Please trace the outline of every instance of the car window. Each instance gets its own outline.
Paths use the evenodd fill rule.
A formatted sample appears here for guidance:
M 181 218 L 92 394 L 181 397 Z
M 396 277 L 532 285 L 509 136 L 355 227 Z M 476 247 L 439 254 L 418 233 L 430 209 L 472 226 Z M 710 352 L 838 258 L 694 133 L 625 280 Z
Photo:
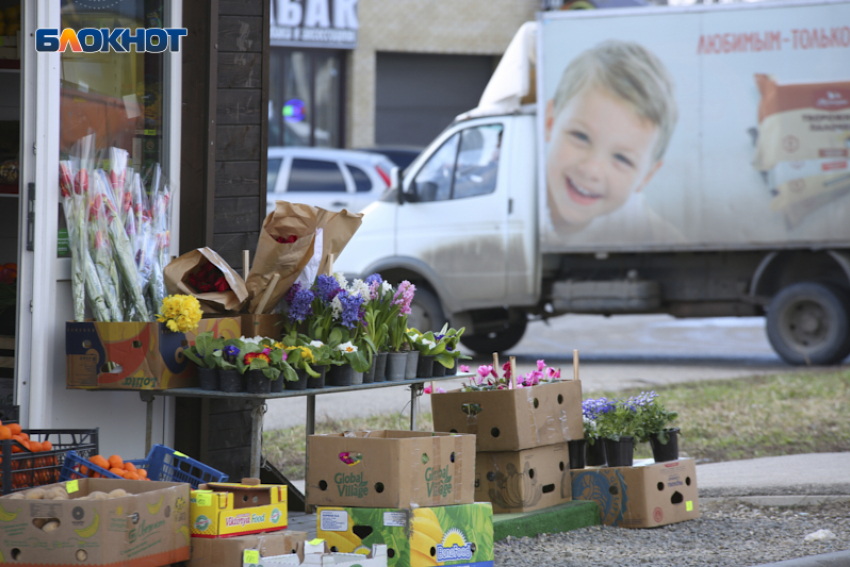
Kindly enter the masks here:
M 337 163 L 325 161 L 295 158 L 293 160 L 286 192 L 346 192 L 345 180 Z
M 267 164 L 267 192 L 274 192 L 282 160 L 283 159 L 268 159 Z
M 502 125 L 487 125 L 467 129 L 461 132 L 461 139 L 455 171 L 454 184 L 452 195 L 452 199 L 460 199 L 489 194 L 495 192 L 503 129 Z
M 444 143 L 428 160 L 419 171 L 408 189 L 409 200 L 415 202 L 425 202 L 447 200 L 451 197 L 451 188 L 459 139 L 459 134 L 455 134 Z
M 348 164 L 346 164 L 354 181 L 356 192 L 370 192 L 372 189 L 372 184 L 371 180 L 365 172 L 361 168 Z

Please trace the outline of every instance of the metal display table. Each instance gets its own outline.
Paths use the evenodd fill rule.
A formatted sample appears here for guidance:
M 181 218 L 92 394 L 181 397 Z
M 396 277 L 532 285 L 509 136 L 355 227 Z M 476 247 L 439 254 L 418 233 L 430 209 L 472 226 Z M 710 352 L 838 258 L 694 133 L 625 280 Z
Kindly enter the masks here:
M 410 430 L 416 430 L 416 398 L 421 395 L 425 383 L 464 379 L 472 375 L 465 373 L 443 377 L 419 378 L 400 381 L 389 381 L 338 387 L 330 386 L 320 389 L 286 390 L 280 393 L 255 394 L 251 393 L 233 393 L 218 391 L 203 390 L 199 388 L 182 388 L 163 390 L 150 390 L 140 391 L 141 400 L 147 403 L 146 422 L 146 445 L 145 454 L 149 454 L 152 444 L 153 399 L 157 396 L 189 397 L 196 398 L 243 400 L 250 406 L 252 417 L 250 461 L 250 477 L 259 479 L 262 457 L 262 441 L 263 419 L 265 411 L 265 400 L 301 397 L 307 397 L 306 434 L 309 438 L 315 431 L 315 399 L 317 395 L 356 391 L 363 391 L 388 387 L 409 386 L 411 394 Z

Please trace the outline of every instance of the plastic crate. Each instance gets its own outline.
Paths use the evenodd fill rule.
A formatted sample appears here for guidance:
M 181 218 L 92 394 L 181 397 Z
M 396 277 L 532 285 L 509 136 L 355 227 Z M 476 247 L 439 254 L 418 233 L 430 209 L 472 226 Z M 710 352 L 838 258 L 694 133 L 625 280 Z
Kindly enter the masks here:
M 196 489 L 201 483 L 224 482 L 228 481 L 228 476 L 200 462 L 163 445 L 154 445 L 147 459 L 127 460 L 138 468 L 144 468 L 148 473 L 148 478 L 153 481 L 161 481 L 187 483 Z M 59 481 L 87 478 L 91 474 L 98 474 L 105 478 L 121 478 L 118 476 L 73 453 L 68 453 Z
M 213 468 L 163 445 L 157 444 L 152 447 L 147 459 L 129 461 L 137 467 L 147 469 L 150 480 L 189 483 L 195 490 L 200 484 L 222 482 L 226 482 L 229 477 Z
M 50 441 L 53 446 L 53 450 L 33 453 L 16 440 L 0 440 L 2 451 L 2 464 L 0 464 L 0 480 L 3 494 L 54 483 L 60 480 L 62 469 L 69 453 L 85 457 L 97 454 L 99 450 L 98 441 L 98 429 L 90 430 L 25 430 L 31 440 L 41 442 Z M 15 447 L 20 452 L 12 452 Z

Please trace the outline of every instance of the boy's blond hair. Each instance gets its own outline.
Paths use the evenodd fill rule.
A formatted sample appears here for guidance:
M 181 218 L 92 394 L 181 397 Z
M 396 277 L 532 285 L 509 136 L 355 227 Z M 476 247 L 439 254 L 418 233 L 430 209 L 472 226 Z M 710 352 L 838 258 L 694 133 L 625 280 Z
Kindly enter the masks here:
M 563 74 L 554 96 L 554 109 L 556 116 L 568 102 L 586 87 L 591 86 L 601 87 L 632 105 L 639 115 L 659 127 L 659 137 L 654 150 L 654 160 L 659 161 L 665 152 L 677 121 L 677 106 L 675 101 L 673 81 L 663 63 L 652 53 L 637 43 L 617 40 L 608 40 L 580 54 L 570 62 Z

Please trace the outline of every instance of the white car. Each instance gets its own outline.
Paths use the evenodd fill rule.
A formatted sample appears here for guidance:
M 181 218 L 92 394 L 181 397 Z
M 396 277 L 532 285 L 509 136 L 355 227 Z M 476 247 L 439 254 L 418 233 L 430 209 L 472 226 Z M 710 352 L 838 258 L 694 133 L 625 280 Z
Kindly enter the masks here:
M 360 151 L 307 147 L 269 147 L 268 155 L 267 214 L 273 210 L 277 200 L 308 204 L 333 211 L 346 209 L 352 212 L 358 212 L 381 196 L 389 185 L 393 162 L 383 155 Z

